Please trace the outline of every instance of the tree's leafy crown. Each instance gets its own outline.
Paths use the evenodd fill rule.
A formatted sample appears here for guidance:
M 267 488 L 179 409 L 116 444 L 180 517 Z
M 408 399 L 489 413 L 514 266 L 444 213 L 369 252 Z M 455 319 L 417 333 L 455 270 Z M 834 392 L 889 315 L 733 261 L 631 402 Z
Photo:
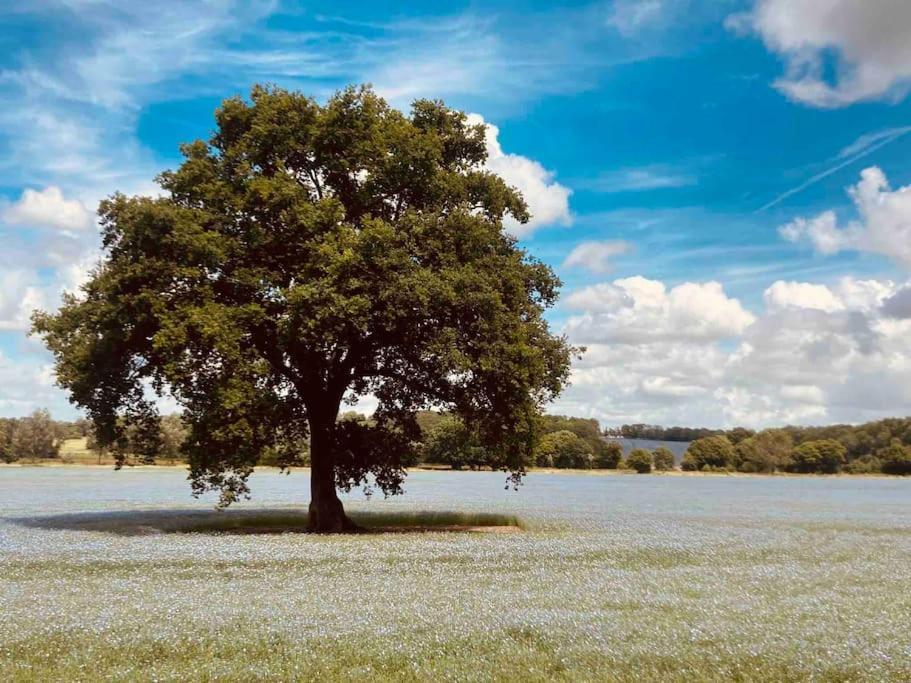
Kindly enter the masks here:
M 565 385 L 572 348 L 550 333 L 541 313 L 554 303 L 560 283 L 548 266 L 529 257 L 502 228 L 505 216 L 528 220 L 527 208 L 519 193 L 485 168 L 484 127 L 468 125 L 465 115 L 434 101 L 417 101 L 407 117 L 365 87 L 343 90 L 322 106 L 308 97 L 275 88 L 255 87 L 249 100 L 230 98 L 216 112 L 217 129 L 210 141 L 183 145 L 184 163 L 158 179 L 166 194 L 160 198 L 114 196 L 100 204 L 104 258 L 79 296 L 68 296 L 58 314 L 37 314 L 34 325 L 56 356 L 58 380 L 95 421 L 99 441 L 113 443 L 122 438 L 123 415 L 152 430 L 156 417 L 149 391 L 168 391 L 184 406 L 194 491 L 218 488 L 229 496 L 246 492 L 246 478 L 264 449 L 284 448 L 291 461 L 314 421 L 335 423 L 340 403 L 371 393 L 379 403 L 373 421 L 335 427 L 337 484 L 344 488 L 364 482 L 370 472 L 387 493 L 398 490 L 402 458 L 415 434 L 414 412 L 433 406 L 454 411 L 503 453 L 507 469 L 520 473 L 523 454 L 531 447 L 534 414 Z

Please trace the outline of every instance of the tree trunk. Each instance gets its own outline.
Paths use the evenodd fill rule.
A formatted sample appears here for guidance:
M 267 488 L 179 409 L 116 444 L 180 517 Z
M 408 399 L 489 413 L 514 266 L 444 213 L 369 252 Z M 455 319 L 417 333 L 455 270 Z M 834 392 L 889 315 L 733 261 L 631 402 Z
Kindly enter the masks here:
M 336 533 L 353 532 L 361 529 L 346 516 L 341 500 L 337 496 L 334 472 L 335 466 L 332 439 L 335 418 L 334 414 L 331 418 L 314 416 L 310 416 L 311 494 L 308 525 L 311 532 L 320 533 Z

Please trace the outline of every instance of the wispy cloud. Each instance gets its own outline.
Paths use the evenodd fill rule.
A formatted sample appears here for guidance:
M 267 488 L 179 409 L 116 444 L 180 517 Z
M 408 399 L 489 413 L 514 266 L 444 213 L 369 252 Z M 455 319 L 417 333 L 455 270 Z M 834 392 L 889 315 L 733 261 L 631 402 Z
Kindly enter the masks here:
M 679 170 L 667 165 L 656 164 L 646 166 L 626 168 L 600 174 L 595 178 L 580 181 L 574 184 L 581 189 L 604 193 L 635 192 L 660 189 L 675 188 L 695 185 L 697 181 L 696 175 Z
M 835 158 L 837 162 L 832 166 L 812 176 L 802 183 L 780 194 L 764 205 L 757 209 L 755 213 L 760 213 L 779 204 L 786 199 L 806 189 L 846 167 L 876 151 L 898 140 L 911 132 L 911 126 L 905 126 L 866 134 L 861 136 L 851 144 L 843 148 Z

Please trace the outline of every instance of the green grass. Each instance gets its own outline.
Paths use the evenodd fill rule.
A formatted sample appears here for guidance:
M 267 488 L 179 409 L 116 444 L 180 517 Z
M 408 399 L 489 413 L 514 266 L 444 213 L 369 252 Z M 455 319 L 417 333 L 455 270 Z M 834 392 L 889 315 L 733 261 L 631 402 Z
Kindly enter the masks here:
M 306 510 L 292 509 L 273 509 L 241 510 L 234 509 L 225 511 L 199 510 L 139 510 L 127 512 L 107 512 L 42 516 L 19 520 L 22 524 L 41 529 L 106 532 L 121 535 L 146 535 L 152 533 L 217 533 L 262 534 L 305 533 L 308 527 L 308 514 Z M 463 511 L 406 510 L 382 512 L 355 510 L 350 513 L 349 517 L 366 531 L 393 531 L 397 530 L 436 531 L 481 530 L 487 528 L 521 529 L 524 525 L 516 515 Z
M 77 632 L 23 640 L 0 647 L 15 663 L 0 670 L 8 681 L 92 680 L 219 681 L 313 680 L 394 681 L 553 681 L 615 680 L 620 681 L 793 681 L 797 680 L 836 681 L 866 680 L 866 672 L 859 666 L 815 668 L 790 660 L 729 653 L 721 644 L 708 643 L 688 653 L 645 652 L 631 659 L 575 647 L 530 628 L 508 628 L 487 638 L 427 638 L 424 643 L 329 638 L 301 639 L 278 635 L 264 635 L 262 624 L 230 623 L 220 631 L 173 640 L 136 639 L 112 648 L 90 635 Z

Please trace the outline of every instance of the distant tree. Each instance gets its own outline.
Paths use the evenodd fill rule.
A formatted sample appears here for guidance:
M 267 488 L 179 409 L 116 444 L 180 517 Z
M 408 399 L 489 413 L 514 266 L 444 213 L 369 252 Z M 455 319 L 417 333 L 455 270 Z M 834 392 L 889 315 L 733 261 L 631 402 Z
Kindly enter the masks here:
M 724 433 L 725 435 L 731 443 L 735 446 L 741 442 L 755 435 L 756 431 L 741 427 L 736 427 Z
M 723 436 L 710 436 L 693 441 L 686 452 L 682 462 L 682 468 L 689 471 L 702 470 L 719 470 L 728 469 L 733 466 L 735 458 L 734 448 L 728 439 Z
M 77 437 L 82 438 L 88 437 L 89 432 L 91 428 L 91 422 L 84 418 L 80 418 L 75 421 L 72 424 Z
M 653 461 L 651 452 L 645 449 L 638 448 L 632 450 L 626 458 L 624 464 L 627 469 L 631 469 L 641 474 L 651 472 Z
M 605 438 L 597 420 L 591 419 L 544 414 L 540 419 L 540 433 L 544 434 L 564 430 L 572 432 L 581 438 L 590 446 L 595 463 L 604 463 L 607 470 L 615 455 L 615 450 Z M 622 447 L 619 454 L 622 459 Z
M 562 468 L 587 469 L 591 468 L 593 463 L 592 449 L 582 438 L 567 430 L 562 430 L 543 435 L 535 451 L 535 462 L 540 466 Z
M 735 465 L 738 470 L 745 472 L 773 472 L 790 468 L 793 448 L 793 441 L 791 435 L 785 429 L 766 429 L 737 443 L 735 449 Z
M 659 447 L 653 451 L 652 457 L 655 469 L 659 471 L 664 471 L 673 470 L 675 465 L 675 457 L 673 452 L 669 449 L 665 447 Z
M 13 449 L 14 435 L 17 423 L 16 419 L 4 418 L 0 418 L 0 462 L 10 463 L 18 459 Z
M 623 425 L 618 429 L 605 430 L 607 435 L 618 436 L 629 439 L 660 440 L 680 442 L 681 441 L 689 441 L 721 433 L 720 431 L 706 428 L 691 428 L 675 426 L 667 428 L 655 425 L 638 424 Z
M 16 459 L 50 459 L 59 457 L 59 452 L 62 442 L 62 429 L 52 420 L 48 411 L 44 409 L 35 410 L 29 417 L 20 419 L 13 434 L 11 449 Z
M 882 472 L 882 463 L 877 457 L 870 455 L 864 455 L 849 462 L 844 466 L 843 471 L 850 474 L 874 474 Z
M 764 457 L 765 461 L 773 465 L 773 469 L 789 469 L 794 442 L 792 437 L 786 429 L 765 429 L 755 435 L 756 445 Z
M 189 435 L 189 431 L 183 421 L 180 415 L 174 414 L 162 416 L 160 423 L 160 438 L 161 446 L 158 457 L 173 461 L 180 459 L 184 456 L 183 452 L 184 444 Z
M 422 410 L 415 413 L 415 419 L 420 430 L 420 441 L 425 442 L 433 428 L 452 416 L 440 411 Z
M 623 449 L 620 443 L 615 441 L 603 441 L 603 448 L 595 452 L 593 466 L 598 469 L 617 469 L 623 457 Z
M 810 473 L 835 473 L 845 464 L 846 449 L 840 442 L 831 439 L 804 442 L 797 446 L 792 452 L 790 469 L 795 472 Z
M 911 474 L 911 447 L 906 446 L 898 439 L 892 439 L 891 443 L 887 447 L 880 449 L 876 452 L 876 457 L 881 461 L 881 468 L 883 473 L 900 475 L 907 475 Z
M 322 104 L 299 93 L 256 85 L 249 101 L 236 97 L 222 102 L 211 139 L 182 145 L 183 165 L 158 177 L 163 192 L 154 198 L 115 195 L 101 204 L 103 260 L 78 296 L 67 296 L 59 313 L 35 315 L 34 327 L 55 355 L 57 380 L 94 421 L 101 445 L 120 443 L 124 428 L 117 418 L 125 416 L 147 434 L 157 433 L 157 414 L 146 388 L 169 392 L 183 408 L 190 435 L 186 441 L 193 492 L 220 490 L 222 506 L 249 494 L 248 477 L 264 450 L 310 437 L 310 526 L 319 533 L 354 529 L 336 492 L 374 481 L 388 494 L 402 493 L 405 447 L 418 439 L 416 412 L 432 408 L 453 412 L 467 423 L 517 484 L 535 441 L 537 414 L 564 388 L 575 349 L 551 332 L 543 313 L 555 303 L 561 283 L 549 267 L 518 247 L 504 223 L 530 219 L 521 194 L 486 167 L 485 128 L 437 101 L 418 100 L 405 115 L 366 87 L 345 89 Z M 379 402 L 371 423 L 336 420 L 343 401 L 370 394 Z M 395 448 L 380 451 L 371 444 L 395 441 Z
M 483 445 L 477 434 L 471 430 L 460 420 L 454 417 L 448 417 L 437 424 L 430 432 L 423 449 L 423 461 L 430 463 L 445 464 L 456 470 L 467 467 L 477 469 L 485 465 L 493 464 L 491 454 Z

